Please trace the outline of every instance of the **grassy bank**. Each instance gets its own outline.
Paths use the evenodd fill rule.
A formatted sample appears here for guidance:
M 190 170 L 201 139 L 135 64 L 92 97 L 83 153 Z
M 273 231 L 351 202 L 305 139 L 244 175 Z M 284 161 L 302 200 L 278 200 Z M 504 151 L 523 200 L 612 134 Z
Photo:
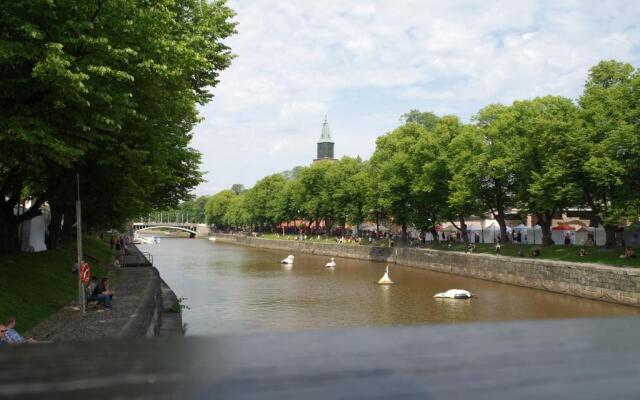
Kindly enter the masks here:
M 0 255 L 0 323 L 9 315 L 17 316 L 17 329 L 21 332 L 25 332 L 61 308 L 77 298 L 77 275 L 71 273 L 70 269 L 76 258 L 75 251 L 75 246 L 66 246 L 60 249 L 37 253 L 18 253 L 7 255 Z M 95 259 L 101 262 L 109 262 L 112 254 L 108 244 L 100 240 L 86 237 L 83 242 L 84 252 L 91 259 Z M 104 276 L 106 271 L 94 262 L 90 262 L 92 273 L 97 276 Z
M 541 250 L 539 258 L 544 259 L 585 263 L 595 263 L 609 265 L 631 267 L 640 267 L 640 258 L 625 259 L 621 259 L 619 255 L 623 254 L 624 249 L 620 248 L 589 247 L 583 246 L 566 246 L 558 245 L 543 247 L 539 245 L 525 245 L 507 244 L 502 246 L 500 254 L 506 256 L 519 257 L 520 250 L 525 258 L 530 258 L 534 247 Z M 427 248 L 452 251 L 465 251 L 465 246 L 461 244 L 456 244 L 450 248 L 446 245 L 431 245 Z M 484 253 L 495 254 L 495 244 L 480 244 L 476 245 L 475 252 L 480 253 Z M 581 258 L 578 253 L 581 248 L 585 249 L 587 254 Z M 639 252 L 640 248 L 635 251 Z
M 525 258 L 530 258 L 534 248 L 538 248 L 542 251 L 538 258 L 544 259 L 585 263 L 595 263 L 609 265 L 631 267 L 640 267 L 640 249 L 636 249 L 637 258 L 628 259 L 621 259 L 619 255 L 623 254 L 624 249 L 620 248 L 589 247 L 556 245 L 545 247 L 538 245 L 519 245 L 507 244 L 502 246 L 500 255 L 518 257 L 520 250 Z M 466 247 L 464 244 L 455 244 L 450 247 L 446 244 L 431 244 L 423 247 L 438 250 L 465 252 Z M 477 244 L 474 252 L 481 253 L 495 254 L 495 244 Z M 317 243 L 329 243 L 336 244 L 336 238 L 319 238 L 311 235 L 307 241 Z M 262 238 L 274 240 L 293 240 L 293 235 L 288 235 L 284 237 L 276 234 L 265 234 Z M 583 257 L 578 256 L 579 248 L 584 248 L 588 254 Z M 383 240 L 372 244 L 375 245 L 388 246 L 388 241 Z M 353 241 L 352 243 L 343 243 L 346 245 L 359 245 Z

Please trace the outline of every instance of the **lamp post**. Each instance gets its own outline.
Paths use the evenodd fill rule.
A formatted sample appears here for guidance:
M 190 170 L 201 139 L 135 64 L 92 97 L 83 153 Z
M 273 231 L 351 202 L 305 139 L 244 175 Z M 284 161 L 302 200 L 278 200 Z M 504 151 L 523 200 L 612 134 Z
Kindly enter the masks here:
M 83 260 L 82 237 L 82 229 L 81 206 L 80 195 L 79 174 L 76 174 L 77 186 L 76 214 L 77 242 L 77 271 L 78 277 L 79 305 L 83 318 L 86 314 L 85 299 L 84 292 L 84 288 L 80 271 Z

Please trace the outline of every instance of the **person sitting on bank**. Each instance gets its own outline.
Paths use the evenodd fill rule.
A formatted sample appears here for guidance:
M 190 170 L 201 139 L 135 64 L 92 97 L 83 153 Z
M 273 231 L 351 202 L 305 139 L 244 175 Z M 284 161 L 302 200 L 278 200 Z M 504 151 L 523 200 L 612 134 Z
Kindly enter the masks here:
M 620 258 L 625 259 L 635 258 L 636 256 L 635 251 L 634 249 L 630 247 L 626 247 L 623 255 L 620 256 Z
M 587 251 L 583 248 L 580 248 L 579 253 L 578 251 L 578 256 L 581 257 L 583 257 L 587 255 Z
M 534 248 L 532 251 L 532 257 L 539 257 L 541 255 L 541 251 L 540 248 Z
M 101 283 L 96 286 L 92 293 L 91 300 L 95 300 L 102 304 L 105 308 L 110 309 L 112 308 L 112 300 L 113 294 L 110 288 L 109 279 L 110 278 L 104 277 L 101 282 Z
M 6 343 L 13 344 L 19 344 L 27 342 L 35 342 L 31 339 L 26 339 L 15 330 L 16 318 L 10 315 L 6 320 L 4 324 L 4 339 L 3 339 Z
M 91 276 L 89 283 L 88 282 L 86 290 L 87 296 L 87 302 L 97 302 L 99 301 L 95 298 L 94 298 L 93 294 L 95 290 L 98 285 L 98 280 L 95 276 Z

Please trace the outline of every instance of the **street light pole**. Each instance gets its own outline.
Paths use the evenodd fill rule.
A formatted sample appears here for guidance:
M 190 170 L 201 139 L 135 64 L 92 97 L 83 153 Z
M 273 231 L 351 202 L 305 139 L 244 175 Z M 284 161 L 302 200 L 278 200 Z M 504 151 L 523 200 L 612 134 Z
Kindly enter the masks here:
M 77 271 L 78 279 L 79 301 L 79 306 L 81 311 L 81 315 L 84 316 L 86 315 L 84 288 L 81 277 L 80 268 L 83 261 L 82 236 L 82 225 L 81 208 L 80 193 L 79 174 L 76 174 L 77 186 L 76 214 L 77 236 Z

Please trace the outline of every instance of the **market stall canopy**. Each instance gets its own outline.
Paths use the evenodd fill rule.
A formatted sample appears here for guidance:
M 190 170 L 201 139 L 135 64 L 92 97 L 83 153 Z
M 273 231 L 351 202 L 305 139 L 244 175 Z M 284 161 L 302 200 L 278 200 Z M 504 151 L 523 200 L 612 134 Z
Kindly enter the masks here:
M 568 225 L 562 224 L 561 224 L 552 228 L 553 231 L 574 231 L 577 230 L 573 227 Z

